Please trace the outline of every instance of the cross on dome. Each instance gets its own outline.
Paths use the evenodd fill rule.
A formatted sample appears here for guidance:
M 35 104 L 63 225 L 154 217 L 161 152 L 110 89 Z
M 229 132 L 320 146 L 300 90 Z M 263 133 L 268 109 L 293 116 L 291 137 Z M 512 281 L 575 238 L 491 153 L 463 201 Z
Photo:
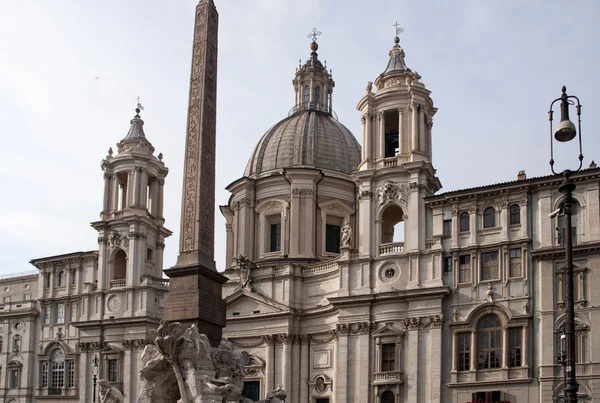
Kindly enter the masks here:
M 322 33 L 315 28 L 314 27 L 310 34 L 309 32 L 308 38 L 311 38 L 313 42 L 316 42 L 317 39 L 321 34 Z
M 403 31 L 404 33 L 404 28 L 400 27 L 399 26 L 398 22 L 397 21 L 394 25 L 396 29 L 396 35 L 398 35 L 402 33 Z

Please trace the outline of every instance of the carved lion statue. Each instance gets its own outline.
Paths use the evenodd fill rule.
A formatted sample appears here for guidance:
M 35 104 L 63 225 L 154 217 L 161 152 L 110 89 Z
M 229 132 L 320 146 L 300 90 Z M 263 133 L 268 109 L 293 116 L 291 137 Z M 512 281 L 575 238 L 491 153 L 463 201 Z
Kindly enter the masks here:
M 117 389 L 112 387 L 108 381 L 104 379 L 100 379 L 97 383 L 98 387 L 98 395 L 100 403 L 123 403 L 124 399 L 122 393 Z

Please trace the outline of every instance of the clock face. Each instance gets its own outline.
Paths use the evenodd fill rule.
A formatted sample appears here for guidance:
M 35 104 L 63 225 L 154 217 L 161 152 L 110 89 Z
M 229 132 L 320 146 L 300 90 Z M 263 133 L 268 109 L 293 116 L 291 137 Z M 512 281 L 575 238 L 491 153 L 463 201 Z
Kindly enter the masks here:
M 121 305 L 121 301 L 119 296 L 115 295 L 114 295 L 110 297 L 108 301 L 108 309 L 113 312 L 119 310 Z

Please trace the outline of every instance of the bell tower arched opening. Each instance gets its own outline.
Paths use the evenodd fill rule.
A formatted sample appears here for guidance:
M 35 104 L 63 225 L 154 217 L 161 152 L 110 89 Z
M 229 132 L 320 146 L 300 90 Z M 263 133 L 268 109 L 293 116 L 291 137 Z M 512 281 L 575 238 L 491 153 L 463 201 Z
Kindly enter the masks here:
M 404 214 L 402 209 L 398 205 L 392 204 L 385 209 L 382 215 L 382 222 L 381 229 L 382 227 L 381 242 L 384 243 L 389 243 L 404 242 Z
M 122 280 L 126 279 L 127 262 L 127 258 L 125 253 L 123 250 L 119 250 L 115 255 L 114 261 L 113 276 L 112 280 Z

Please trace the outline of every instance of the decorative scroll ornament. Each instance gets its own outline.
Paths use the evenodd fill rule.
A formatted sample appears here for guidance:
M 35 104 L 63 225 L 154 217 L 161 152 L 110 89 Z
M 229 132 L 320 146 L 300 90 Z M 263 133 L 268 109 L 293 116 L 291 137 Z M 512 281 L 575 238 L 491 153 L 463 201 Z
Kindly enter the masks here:
M 122 247 L 124 249 L 128 249 L 129 244 L 129 240 L 126 236 L 122 236 L 116 231 L 112 231 L 109 236 L 108 242 L 109 246 L 110 249 Z
M 408 194 L 405 184 L 400 184 L 389 181 L 383 185 L 377 188 L 377 195 L 378 207 L 380 207 L 390 203 L 398 201 L 402 201 L 406 202 Z

